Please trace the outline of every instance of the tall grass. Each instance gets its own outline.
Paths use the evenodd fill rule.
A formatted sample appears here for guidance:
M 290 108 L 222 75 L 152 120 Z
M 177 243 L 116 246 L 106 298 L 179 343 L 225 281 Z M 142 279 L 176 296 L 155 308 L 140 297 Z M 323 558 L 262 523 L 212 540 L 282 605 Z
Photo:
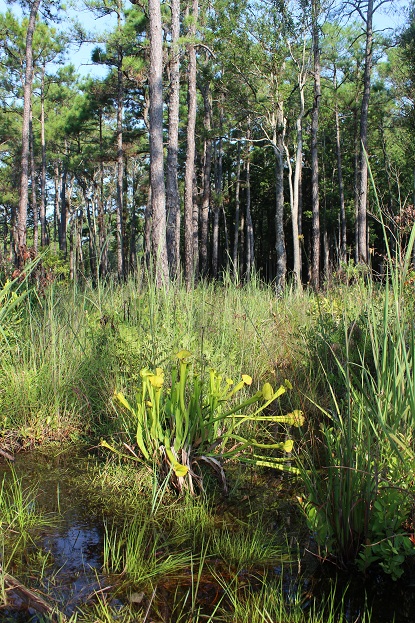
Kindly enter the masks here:
M 180 551 L 170 552 L 161 528 L 156 523 L 153 517 L 140 514 L 132 521 L 128 521 L 119 531 L 115 528 L 106 529 L 104 544 L 104 568 L 108 574 L 126 574 L 129 581 L 139 585 L 147 586 L 157 582 L 161 578 L 165 579 L 170 576 L 176 576 L 185 573 L 191 564 L 191 553 L 187 551 Z
M 320 358 L 321 368 L 331 400 L 322 408 L 319 425 L 314 427 L 310 436 L 305 435 L 300 456 L 305 495 L 300 501 L 319 548 L 319 555 L 334 557 L 341 565 L 356 561 L 362 570 L 376 562 L 395 580 L 402 575 L 406 558 L 415 554 L 415 548 L 410 538 L 415 497 L 411 475 L 415 466 L 414 442 L 415 406 L 415 345 L 413 319 L 413 273 L 412 260 L 415 237 L 415 226 L 412 231 L 406 249 L 392 254 L 385 225 L 382 219 L 387 253 L 385 281 L 379 287 L 371 281 L 360 284 L 364 313 L 351 323 L 346 303 L 342 305 L 340 329 L 344 336 L 342 348 L 323 335 L 319 347 L 325 344 L 329 357 Z M 356 335 L 360 336 L 356 348 Z
M 16 430 L 23 441 L 40 441 L 49 436 L 76 435 L 80 432 L 98 436 L 108 434 L 113 422 L 111 399 L 115 389 L 123 391 L 139 380 L 139 371 L 145 367 L 152 369 L 163 366 L 167 372 L 173 365 L 172 356 L 183 348 L 192 351 L 202 366 L 214 368 L 236 379 L 247 373 L 253 377 L 253 390 L 260 388 L 266 380 L 276 385 L 288 377 L 294 385 L 298 375 L 300 355 L 289 347 L 297 341 L 295 325 L 308 321 L 304 314 L 310 300 L 305 296 L 303 301 L 276 301 L 272 288 L 259 282 L 240 289 L 229 281 L 224 285 L 200 284 L 190 293 L 176 283 L 167 291 L 157 289 L 139 273 L 124 284 L 109 283 L 94 289 L 87 283 L 81 288 L 78 284 L 52 283 L 41 296 L 35 294 L 17 299 L 10 308 L 7 327 L 17 327 L 12 340 L 3 341 L 0 380 L 3 390 L 0 395 L 1 428 L 5 431 Z

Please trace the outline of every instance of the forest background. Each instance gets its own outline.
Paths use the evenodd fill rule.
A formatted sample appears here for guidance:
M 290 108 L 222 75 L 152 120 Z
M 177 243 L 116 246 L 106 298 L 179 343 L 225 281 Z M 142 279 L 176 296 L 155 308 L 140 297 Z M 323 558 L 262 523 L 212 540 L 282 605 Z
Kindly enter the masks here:
M 382 275 L 386 248 L 379 217 L 381 213 L 394 246 L 402 243 L 413 220 L 414 186 L 413 104 L 414 25 L 412 9 L 387 2 L 266 2 L 160 3 L 91 2 L 67 22 L 64 6 L 36 1 L 21 4 L 19 15 L 8 8 L 1 15 L 0 76 L 0 220 L 4 274 L 45 248 L 47 273 L 78 279 L 91 278 L 95 283 L 114 272 L 121 281 L 142 262 L 155 262 L 157 279 L 166 283 L 182 274 L 189 288 L 201 277 L 216 277 L 229 270 L 237 281 L 248 279 L 254 270 L 281 289 L 289 278 L 298 288 L 309 282 L 317 288 L 334 273 L 353 263 Z M 92 51 L 90 63 L 101 70 L 82 77 L 68 61 L 75 50 L 86 43 Z M 98 36 L 85 27 L 93 19 L 106 26 Z M 391 28 L 398 14 L 404 26 Z M 377 199 L 367 177 L 373 176 Z

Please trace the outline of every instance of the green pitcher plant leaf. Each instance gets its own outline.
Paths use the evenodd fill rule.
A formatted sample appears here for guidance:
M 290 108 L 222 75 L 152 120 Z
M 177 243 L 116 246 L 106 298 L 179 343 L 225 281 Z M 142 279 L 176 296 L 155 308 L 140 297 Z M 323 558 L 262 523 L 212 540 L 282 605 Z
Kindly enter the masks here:
M 142 462 L 139 457 L 138 457 L 133 454 L 126 454 L 117 449 L 116 447 L 109 444 L 104 440 L 101 440 L 99 444 L 100 447 L 103 447 L 109 450 L 115 454 L 123 458 L 136 461 L 141 463 Z
M 294 443 L 292 439 L 289 439 L 283 442 L 275 443 L 260 443 L 253 439 L 246 439 L 240 436 L 236 435 L 229 435 L 226 439 L 233 439 L 240 442 L 245 446 L 249 446 L 264 449 L 277 449 L 286 453 L 292 453 Z
M 121 392 L 115 392 L 114 394 L 114 398 L 123 406 L 132 413 L 134 414 L 134 410 Z
M 258 457 L 249 458 L 243 457 L 240 460 L 241 462 L 257 466 L 264 467 L 281 470 L 282 471 L 291 473 L 296 475 L 300 474 L 300 470 L 296 467 L 287 462 L 290 460 L 285 458 L 279 459 L 280 458 Z

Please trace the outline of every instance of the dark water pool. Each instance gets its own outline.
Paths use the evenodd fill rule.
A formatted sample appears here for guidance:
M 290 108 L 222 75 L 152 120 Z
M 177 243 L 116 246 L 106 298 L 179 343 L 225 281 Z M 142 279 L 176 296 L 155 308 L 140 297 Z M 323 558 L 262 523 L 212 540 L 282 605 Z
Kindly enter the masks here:
M 96 596 L 110 591 L 110 580 L 102 572 L 102 560 L 104 525 L 104 513 L 95 496 L 78 483 L 85 482 L 84 473 L 96 459 L 84 451 L 55 453 L 35 452 L 17 455 L 13 468 L 25 485 L 37 484 L 37 503 L 50 517 L 51 523 L 36 535 L 36 549 L 31 543 L 27 543 L 27 552 L 22 552 L 17 564 L 8 570 L 26 586 L 39 592 L 52 604 L 69 617 L 78 607 L 91 602 Z M 347 623 L 362 621 L 363 613 L 369 609 L 372 623 L 415 623 L 415 566 L 409 566 L 402 581 L 392 582 L 376 571 L 365 577 L 335 573 L 335 568 L 327 567 L 304 563 L 303 591 L 305 608 L 315 600 L 320 601 L 332 590 L 336 589 L 340 597 L 348 585 L 344 605 Z M 29 603 L 10 593 L 10 607 L 0 609 L 0 623 L 22 623 L 39 621 Z M 37 550 L 43 552 L 38 564 L 39 572 L 34 572 L 33 556 Z M 0 462 L 0 479 L 11 467 L 4 462 Z M 214 592 L 212 586 L 203 587 L 210 599 Z
M 47 524 L 35 533 L 36 549 L 30 540 L 16 558 L 17 562 L 7 569 L 27 587 L 39 591 L 50 604 L 66 615 L 71 615 L 79 605 L 87 603 L 96 592 L 106 588 L 106 580 L 102 573 L 103 517 L 90 501 L 87 492 L 77 488 L 76 482 L 82 480 L 82 472 L 87 468 L 88 460 L 87 453 L 60 453 L 55 451 L 51 453 L 37 452 L 18 454 L 13 464 L 0 463 L 0 478 L 12 468 L 25 487 L 34 487 L 37 507 L 47 516 Z M 0 611 L 0 621 L 37 621 L 33 609 L 25 598 L 11 590 L 9 595 L 10 607 Z M 35 556 L 38 556 L 39 573 L 32 571 L 36 566 Z

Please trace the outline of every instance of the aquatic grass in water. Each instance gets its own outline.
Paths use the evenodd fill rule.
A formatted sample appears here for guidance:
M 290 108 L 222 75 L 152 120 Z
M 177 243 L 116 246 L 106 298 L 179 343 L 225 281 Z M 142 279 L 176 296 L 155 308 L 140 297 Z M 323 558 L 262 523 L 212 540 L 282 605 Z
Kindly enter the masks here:
M 163 522 L 169 526 L 171 543 L 176 547 L 188 548 L 193 552 L 199 552 L 201 546 L 206 540 L 210 539 L 217 525 L 217 519 L 212 505 L 205 496 L 201 495 L 195 498 L 185 491 L 183 498 L 179 503 L 181 508 L 177 509 L 177 502 L 168 507 L 163 507 Z
M 191 559 L 191 551 L 170 551 L 169 543 L 162 531 L 150 516 L 141 515 L 126 523 L 121 530 L 106 528 L 104 537 L 103 566 L 106 573 L 125 574 L 129 581 L 138 584 L 151 585 L 161 579 L 172 575 L 176 576 L 186 572 L 189 567 Z
M 313 601 L 305 602 L 304 595 L 305 591 L 301 582 L 292 582 L 286 580 L 283 574 L 278 578 L 265 578 L 260 581 L 260 585 L 257 590 L 253 590 L 236 576 L 230 581 L 217 576 L 217 580 L 225 594 L 224 598 L 218 611 L 218 620 L 222 620 L 226 623 L 348 623 L 351 619 L 346 607 L 347 590 L 339 598 L 335 587 L 330 589 L 326 597 L 318 604 Z M 362 623 L 370 623 L 371 617 L 367 611 L 359 615 L 358 619 Z
M 237 587 L 232 584 L 238 564 L 233 570 L 218 555 L 214 536 L 223 534 L 224 530 L 255 534 L 256 550 L 266 552 L 270 543 L 268 534 L 254 528 L 262 522 L 248 516 L 246 525 L 221 508 L 215 508 L 203 495 L 196 498 L 186 495 L 183 500 L 166 490 L 166 496 L 151 517 L 149 513 L 151 505 L 150 491 L 140 491 L 146 503 L 136 503 L 130 497 L 131 507 L 122 504 L 124 523 L 120 523 L 120 514 L 106 521 L 109 550 L 105 555 L 107 576 L 97 575 L 97 582 L 85 578 L 87 585 L 82 584 L 82 570 L 76 578 L 78 592 L 74 592 L 73 575 L 67 591 L 59 585 L 65 572 L 47 569 L 43 590 L 55 603 L 57 593 L 61 609 L 65 609 L 69 616 L 78 603 L 81 609 L 71 618 L 85 623 L 126 621 L 125 623 L 139 623 L 162 620 L 173 623 L 183 623 L 231 621 L 235 623 L 248 612 L 253 621 L 258 614 L 249 601 L 262 590 L 262 578 L 271 592 L 276 591 L 275 574 L 279 574 L 280 556 L 276 557 L 278 568 L 261 566 L 241 569 Z M 65 482 L 71 483 L 69 503 L 72 513 L 80 512 L 96 522 L 100 516 L 113 517 L 108 505 L 109 496 L 97 510 L 95 498 L 101 498 L 101 481 L 93 480 L 96 465 L 95 458 L 87 481 L 81 480 L 79 474 L 89 470 L 65 454 L 59 462 L 59 476 L 55 471 L 56 461 L 48 462 L 44 473 L 53 493 L 57 487 L 49 483 L 55 474 L 59 483 L 63 475 L 61 507 L 65 515 Z M 314 621 L 308 612 L 292 606 L 295 602 L 296 588 L 288 589 L 288 578 L 279 590 L 283 598 L 281 620 L 274 616 L 273 623 L 294 621 Z M 38 570 L 46 563 L 40 556 L 34 568 L 35 556 L 31 556 L 22 577 L 17 571 L 17 577 L 33 589 L 33 577 L 38 578 Z M 132 469 L 128 468 L 129 475 L 123 482 L 117 465 L 115 470 L 108 472 L 105 477 L 105 487 L 109 494 L 111 473 L 116 479 L 115 500 L 119 500 L 123 487 L 129 486 Z M 93 550 L 88 547 L 82 564 L 87 568 L 93 554 L 96 565 L 100 559 L 99 539 L 94 542 Z M 263 593 L 256 606 L 266 605 L 267 611 L 261 610 L 262 617 L 276 612 L 276 604 Z M 244 517 L 243 509 L 238 506 L 235 513 Z M 181 537 L 187 529 L 189 533 L 187 541 Z M 198 515 L 201 519 L 201 530 L 197 529 Z M 86 588 L 80 597 L 79 585 Z M 71 477 L 68 472 L 75 467 L 75 473 Z M 134 522 L 134 509 L 139 508 Z M 298 589 L 300 602 L 303 589 Z M 332 620 L 327 616 L 321 623 Z M 227 595 L 234 595 L 234 602 Z M 54 562 L 61 563 L 57 556 Z
M 144 621 L 144 608 L 138 609 L 136 605 L 126 604 L 121 606 L 110 604 L 104 593 L 98 596 L 96 602 L 91 605 L 82 607 L 68 619 L 66 623 L 137 623 L 137 621 Z
M 272 565 L 279 566 L 284 561 L 288 561 L 288 551 L 284 547 L 277 543 L 274 535 L 270 534 L 266 534 L 262 527 L 261 518 L 256 516 L 256 524 L 239 522 L 235 525 L 228 525 L 214 532 L 211 546 L 213 555 L 220 557 L 226 565 L 238 571 L 243 569 L 262 568 L 268 567 Z
M 19 539 L 27 540 L 30 530 L 45 524 L 48 520 L 36 509 L 36 497 L 37 493 L 35 485 L 24 489 L 21 481 L 17 476 L 13 468 L 8 474 L 4 474 L 0 486 L 0 526 L 3 537 L 12 535 L 17 535 Z

